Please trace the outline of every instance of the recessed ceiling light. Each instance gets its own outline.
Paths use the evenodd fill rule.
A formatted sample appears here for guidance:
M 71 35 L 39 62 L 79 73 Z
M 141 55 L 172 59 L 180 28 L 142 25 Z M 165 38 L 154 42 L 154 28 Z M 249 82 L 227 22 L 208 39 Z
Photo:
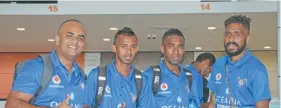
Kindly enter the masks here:
M 18 31 L 25 31 L 25 28 L 17 28 Z
M 200 50 L 203 48 L 201 47 L 197 47 L 194 49 Z
M 108 38 L 104 38 L 103 41 L 110 41 L 110 39 Z
M 212 30 L 216 29 L 216 27 L 208 27 L 208 30 Z
M 51 42 L 55 41 L 55 39 L 48 39 L 49 42 Z
M 118 28 L 113 27 L 111 28 L 109 29 L 111 30 L 118 30 Z
M 265 46 L 264 49 L 270 49 L 272 47 L 269 46 Z

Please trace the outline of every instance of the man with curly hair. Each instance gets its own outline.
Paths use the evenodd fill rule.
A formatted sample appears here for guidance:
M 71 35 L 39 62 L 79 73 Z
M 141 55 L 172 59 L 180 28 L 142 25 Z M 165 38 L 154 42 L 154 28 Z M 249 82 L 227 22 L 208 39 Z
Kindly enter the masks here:
M 268 73 L 263 63 L 257 58 L 251 54 L 250 50 L 246 47 L 249 41 L 250 37 L 250 25 L 251 19 L 245 16 L 241 15 L 235 15 L 228 18 L 225 22 L 224 45 L 227 56 L 220 57 L 213 66 L 210 79 L 208 83 L 207 87 L 212 91 L 210 101 L 209 108 L 269 108 L 269 102 L 271 99 L 270 89 L 269 86 Z

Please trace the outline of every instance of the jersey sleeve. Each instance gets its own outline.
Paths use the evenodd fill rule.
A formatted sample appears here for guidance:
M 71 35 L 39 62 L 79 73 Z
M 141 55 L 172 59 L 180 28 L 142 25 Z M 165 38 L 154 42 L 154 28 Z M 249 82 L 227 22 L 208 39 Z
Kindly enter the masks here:
M 265 67 L 259 67 L 256 71 L 254 75 L 253 80 L 251 84 L 252 91 L 254 98 L 255 102 L 257 102 L 267 100 L 271 100 L 271 97 L 269 85 L 268 75 L 267 71 Z
M 215 92 L 215 81 L 217 72 L 215 71 L 217 70 L 215 66 L 213 66 L 210 77 L 209 76 L 209 80 L 207 84 L 207 88 L 208 88 L 213 92 Z
M 149 108 L 154 106 L 154 96 L 152 90 L 152 72 L 153 74 L 152 68 L 149 68 L 142 73 L 143 82 L 143 86 L 139 99 L 139 103 L 138 101 L 139 105 L 136 107 L 139 108 Z
M 17 74 L 14 80 L 12 87 L 12 91 L 16 91 L 28 94 L 33 95 L 35 94 L 40 85 L 40 82 L 41 76 L 43 72 L 43 62 L 41 58 L 36 58 L 38 59 L 34 59 L 27 62 L 21 70 L 18 70 Z
M 92 106 L 96 104 L 95 102 L 96 100 L 97 84 L 98 78 L 98 69 L 96 68 L 92 70 L 90 71 L 92 72 L 90 72 L 86 81 L 85 88 L 86 88 L 85 91 L 86 91 L 85 95 L 84 104 L 89 105 L 87 106 Z

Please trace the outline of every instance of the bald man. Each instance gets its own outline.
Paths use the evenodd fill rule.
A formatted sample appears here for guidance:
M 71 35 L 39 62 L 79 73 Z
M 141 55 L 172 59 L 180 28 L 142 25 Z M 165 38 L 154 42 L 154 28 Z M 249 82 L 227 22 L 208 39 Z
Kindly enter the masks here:
M 54 50 L 50 54 L 46 54 L 45 57 L 41 56 L 26 62 L 21 69 L 16 71 L 12 89 L 8 97 L 5 108 L 47 108 L 51 107 L 62 108 L 82 108 L 84 95 L 84 84 L 85 78 L 84 74 L 75 61 L 77 57 L 81 54 L 85 43 L 85 37 L 86 33 L 83 25 L 79 20 L 71 19 L 64 22 L 60 25 L 58 33 L 55 38 L 55 42 L 56 46 Z M 53 67 L 48 69 L 53 71 L 48 75 L 46 69 L 46 61 L 49 61 L 51 67 Z M 43 87 L 42 83 L 44 78 L 48 80 L 46 84 L 47 86 Z

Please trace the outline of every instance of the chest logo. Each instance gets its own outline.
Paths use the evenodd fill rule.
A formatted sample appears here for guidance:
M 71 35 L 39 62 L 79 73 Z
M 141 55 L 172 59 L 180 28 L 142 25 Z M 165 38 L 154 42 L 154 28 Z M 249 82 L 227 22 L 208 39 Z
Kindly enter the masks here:
M 216 76 L 216 80 L 220 80 L 221 78 L 221 73 L 218 73 Z
M 132 101 L 135 102 L 136 102 L 137 97 L 132 93 L 130 93 L 131 97 L 132 97 Z
M 165 91 L 166 90 L 168 89 L 168 85 L 166 83 L 162 83 L 161 86 L 161 90 Z
M 106 86 L 105 91 L 110 94 L 110 90 L 109 86 Z
M 52 79 L 53 83 L 58 84 L 60 84 L 61 81 L 58 75 L 55 75 L 55 77 L 54 75 Z
M 85 86 L 84 83 L 80 83 L 82 84 L 80 85 L 83 90 Z
M 125 108 L 126 107 L 126 103 L 122 103 L 118 104 L 117 108 Z
M 237 77 L 238 86 L 242 87 L 243 86 L 247 83 L 247 79 L 246 78 L 244 79 L 239 78 L 241 77 Z

